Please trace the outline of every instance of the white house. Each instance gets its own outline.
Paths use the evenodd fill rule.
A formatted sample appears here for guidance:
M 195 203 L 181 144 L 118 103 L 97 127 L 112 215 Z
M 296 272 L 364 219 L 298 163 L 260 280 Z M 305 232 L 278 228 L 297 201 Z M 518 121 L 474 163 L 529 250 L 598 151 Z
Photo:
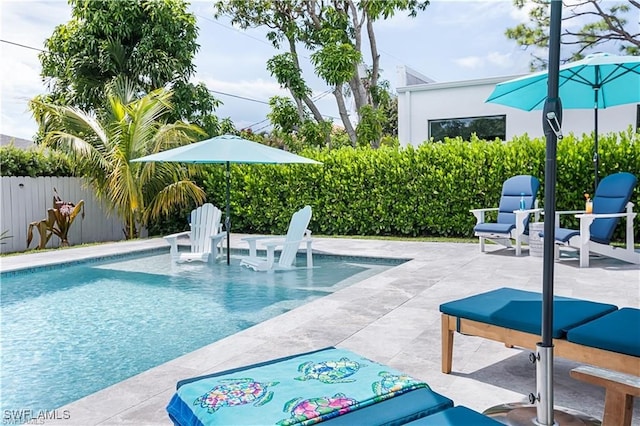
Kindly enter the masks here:
M 497 84 L 520 76 L 509 76 L 452 82 L 437 83 L 425 77 L 419 78 L 415 76 L 413 71 L 402 68 L 399 72 L 398 103 L 398 135 L 401 146 L 421 144 L 433 137 L 436 141 L 444 135 L 451 136 L 462 127 L 470 131 L 487 132 L 486 138 L 498 137 L 504 140 L 526 133 L 531 137 L 544 137 L 542 122 L 542 110 L 528 112 L 492 103 L 484 103 Z M 630 104 L 598 110 L 598 134 L 625 130 L 631 125 L 636 131 L 640 127 L 640 104 Z M 594 131 L 594 109 L 569 110 L 564 108 L 562 128 L 564 134 L 573 133 L 577 135 Z

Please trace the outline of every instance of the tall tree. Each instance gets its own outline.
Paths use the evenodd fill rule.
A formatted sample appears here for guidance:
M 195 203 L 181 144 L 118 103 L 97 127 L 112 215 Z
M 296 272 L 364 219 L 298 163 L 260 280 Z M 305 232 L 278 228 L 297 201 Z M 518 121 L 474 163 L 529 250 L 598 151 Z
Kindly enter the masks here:
M 150 220 L 169 213 L 176 206 L 188 207 L 204 201 L 205 192 L 190 179 L 198 170 L 176 163 L 137 163 L 130 160 L 192 142 L 195 136 L 204 133 L 198 126 L 178 122 L 167 125 L 164 118 L 170 110 L 172 92 L 165 89 L 157 89 L 138 99 L 136 85 L 123 79 L 118 79 L 107 86 L 107 107 L 99 120 L 93 113 L 84 111 L 72 106 L 62 106 L 37 100 L 31 101 L 30 107 L 39 125 L 45 130 L 43 144 L 64 152 L 71 157 L 79 168 L 79 173 L 86 178 L 99 197 L 115 210 L 126 225 L 125 234 L 127 238 L 137 237 L 140 226 L 146 226 Z
M 600 0 L 581 0 L 579 1 L 564 1 L 564 7 L 561 43 L 570 54 L 561 59 L 565 62 L 577 60 L 583 58 L 586 54 L 608 46 L 614 48 L 627 55 L 640 55 L 640 34 L 637 27 L 629 23 L 627 18 L 637 19 L 640 9 L 640 0 L 628 0 L 624 3 L 604 2 Z M 530 65 L 533 70 L 546 68 L 546 48 L 548 44 L 549 13 L 548 6 L 548 0 L 514 0 L 514 5 L 520 9 L 527 7 L 529 11 L 530 22 L 507 29 L 506 36 L 525 48 L 533 47 L 543 49 L 545 53 L 540 55 L 532 52 L 533 59 Z
M 219 123 L 212 113 L 219 104 L 203 84 L 194 85 L 188 81 L 195 71 L 193 60 L 199 46 L 196 42 L 198 33 L 195 16 L 187 11 L 188 4 L 181 0 L 121 0 L 115 1 L 69 0 L 72 10 L 71 21 L 56 27 L 52 35 L 45 42 L 46 51 L 40 54 L 43 78 L 47 84 L 50 92 L 43 100 L 60 105 L 74 106 L 84 110 L 98 110 L 104 106 L 104 90 L 106 85 L 116 77 L 125 78 L 135 83 L 137 90 L 142 94 L 164 87 L 171 88 L 175 93 L 175 106 L 168 120 L 184 120 L 196 123 L 208 131 L 215 131 Z
M 317 74 L 331 87 L 343 125 L 353 144 L 357 143 L 357 135 L 349 116 L 347 97 L 352 96 L 359 120 L 365 115 L 371 117 L 371 109 L 362 109 L 365 105 L 377 110 L 378 104 L 375 93 L 380 76 L 379 55 L 374 28 L 375 21 L 389 18 L 400 12 L 405 12 L 414 17 L 419 10 L 424 10 L 429 2 L 417 0 L 260 0 L 220 0 L 215 2 L 216 16 L 230 15 L 233 23 L 243 28 L 265 27 L 269 29 L 267 37 L 277 49 L 284 47 L 288 52 L 276 55 L 268 61 L 267 68 L 280 84 L 289 90 L 297 106 L 301 121 L 309 113 L 317 123 L 321 124 L 325 121 L 312 98 L 312 92 L 305 80 L 300 64 L 301 50 L 305 49 L 311 52 L 311 61 Z M 363 43 L 367 41 L 370 65 L 366 65 L 363 53 Z

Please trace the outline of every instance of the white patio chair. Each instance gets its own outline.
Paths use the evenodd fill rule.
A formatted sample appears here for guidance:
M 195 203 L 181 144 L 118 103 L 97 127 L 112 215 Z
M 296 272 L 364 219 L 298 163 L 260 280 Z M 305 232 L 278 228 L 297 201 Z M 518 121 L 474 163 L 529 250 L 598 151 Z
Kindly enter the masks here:
M 632 173 L 621 172 L 607 176 L 599 182 L 593 200 L 593 210 L 591 214 L 584 211 L 556 211 L 555 254 L 556 261 L 560 256 L 560 249 L 565 247 L 579 250 L 580 262 L 580 267 L 589 267 L 589 254 L 593 253 L 635 264 L 640 264 L 640 252 L 634 249 L 634 231 L 633 222 L 637 213 L 633 212 L 633 204 L 630 200 L 638 180 Z M 610 244 L 615 229 L 621 217 L 626 220 L 626 235 L 624 247 L 618 247 Z M 580 219 L 580 229 L 576 230 L 559 227 L 560 216 L 564 214 L 575 214 L 576 218 Z
M 476 217 L 477 222 L 474 228 L 474 235 L 479 237 L 481 253 L 485 251 L 485 240 L 487 239 L 508 248 L 512 247 L 511 240 L 515 240 L 515 255 L 520 256 L 522 243 L 528 242 L 528 228 L 530 215 L 534 213 L 536 221 L 541 210 L 537 208 L 537 194 L 539 186 L 539 180 L 535 177 L 527 175 L 519 175 L 507 179 L 503 184 L 499 207 L 491 208 L 473 209 L 469 211 Z M 486 211 L 498 211 L 497 222 L 485 222 L 485 215 Z
M 182 232 L 163 237 L 171 246 L 170 252 L 172 260 L 178 263 L 195 261 L 206 262 L 222 255 L 223 245 L 223 239 L 226 235 L 226 232 L 222 231 L 221 223 L 222 211 L 210 203 L 206 203 L 191 212 L 190 219 L 190 231 Z M 189 235 L 190 245 L 190 251 L 186 252 L 178 252 L 178 237 Z
M 310 268 L 313 266 L 311 243 L 312 245 L 311 231 L 307 229 L 312 214 L 311 207 L 307 205 L 303 208 L 299 210 L 292 216 L 286 236 L 282 237 L 272 236 L 262 236 L 242 238 L 249 243 L 249 257 L 241 259 L 241 265 L 259 271 L 267 271 L 275 268 L 275 254 L 276 248 L 281 247 L 281 251 L 276 268 L 283 269 L 292 269 L 300 244 L 306 243 L 307 267 Z M 266 258 L 257 257 L 257 245 L 258 241 L 266 250 Z

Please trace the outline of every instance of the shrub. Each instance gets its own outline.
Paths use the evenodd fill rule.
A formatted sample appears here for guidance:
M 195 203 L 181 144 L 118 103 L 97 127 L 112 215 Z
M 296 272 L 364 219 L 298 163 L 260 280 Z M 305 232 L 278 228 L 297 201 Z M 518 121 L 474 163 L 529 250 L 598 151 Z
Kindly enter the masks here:
M 300 154 L 324 162 L 324 166 L 302 165 L 231 165 L 231 206 L 233 231 L 251 233 L 278 233 L 286 231 L 292 212 L 309 203 L 314 211 L 310 227 L 315 233 L 333 235 L 450 236 L 471 237 L 475 220 L 468 209 L 498 205 L 503 181 L 516 174 L 530 174 L 538 177 L 542 185 L 538 198 L 543 202 L 544 192 L 545 143 L 543 138 L 532 139 L 524 135 L 509 142 L 449 139 L 442 143 L 426 143 L 417 147 L 371 149 L 367 148 L 313 149 L 303 150 Z M 584 192 L 593 193 L 594 178 L 592 162 L 593 140 L 589 137 L 567 135 L 557 146 L 557 173 L 556 204 L 558 210 L 584 209 Z M 637 133 L 627 132 L 600 136 L 600 177 L 620 171 L 629 171 L 637 174 L 640 169 L 640 146 Z M 225 204 L 224 165 L 206 166 L 204 185 L 208 200 L 222 208 Z M 631 200 L 638 206 L 640 193 L 637 187 Z M 575 218 L 570 218 L 563 226 L 576 227 Z M 620 226 L 614 238 L 620 240 L 623 234 Z
M 329 235 L 412 236 L 471 236 L 475 220 L 468 209 L 498 205 L 502 184 L 508 177 L 519 174 L 530 174 L 540 178 L 539 200 L 544 199 L 545 142 L 543 138 L 532 139 L 525 135 L 504 143 L 497 141 L 483 141 L 473 137 L 468 143 L 458 138 L 402 148 L 383 145 L 380 149 L 343 147 L 336 149 L 305 148 L 300 154 L 321 161 L 324 165 L 231 165 L 231 214 L 233 231 L 249 233 L 285 233 L 292 213 L 307 203 L 314 208 L 310 228 L 314 233 Z M 584 193 L 593 193 L 594 186 L 593 157 L 593 137 L 588 135 L 579 137 L 569 134 L 557 144 L 557 161 L 556 206 L 558 210 L 578 210 L 584 208 Z M 640 136 L 630 129 L 625 132 L 599 135 L 600 178 L 619 171 L 628 171 L 637 175 L 640 170 Z M 50 175 L 66 176 L 71 174 L 70 164 L 57 154 L 3 147 L 0 151 L 3 175 L 45 176 Z M 196 182 L 205 189 L 207 200 L 225 210 L 225 165 L 204 165 L 203 181 Z M 186 228 L 187 208 L 171 216 L 172 220 L 161 220 L 149 226 L 152 235 L 162 235 Z M 563 226 L 577 228 L 577 220 L 571 216 L 563 218 Z M 640 188 L 636 187 L 631 201 L 640 207 Z M 619 226 L 613 239 L 619 241 L 624 238 L 623 227 Z M 640 228 L 636 227 L 636 240 L 640 240 Z
M 51 176 L 73 176 L 73 168 L 67 157 L 62 154 L 55 151 L 45 150 L 24 150 L 17 148 L 12 145 L 0 147 L 0 176 L 26 176 L 30 177 Z

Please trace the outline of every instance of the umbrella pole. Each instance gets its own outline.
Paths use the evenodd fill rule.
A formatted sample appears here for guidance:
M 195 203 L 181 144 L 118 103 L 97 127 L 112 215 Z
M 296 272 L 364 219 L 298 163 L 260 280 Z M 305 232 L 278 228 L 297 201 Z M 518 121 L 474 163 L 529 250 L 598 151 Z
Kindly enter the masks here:
M 230 163 L 228 160 L 226 163 L 226 208 L 225 229 L 227 233 L 227 248 L 226 252 L 227 256 L 227 264 L 230 265 L 230 227 L 231 223 L 230 218 Z
M 599 167 L 598 146 L 598 104 L 599 88 L 597 85 L 594 89 L 595 104 L 594 109 L 594 132 L 595 130 L 594 139 L 594 154 L 593 158 L 594 168 L 595 182 L 594 193 L 597 188 L 598 184 L 598 171 Z M 596 79 L 599 80 L 599 68 L 596 68 Z
M 537 394 L 534 399 L 538 402 L 536 411 L 538 423 L 542 425 L 554 425 L 553 365 L 553 340 L 552 335 L 553 313 L 554 275 L 555 226 L 555 213 L 556 201 L 555 197 L 556 181 L 556 153 L 558 135 L 550 125 L 548 119 L 550 113 L 554 114 L 560 126 L 562 122 L 562 107 L 559 95 L 560 40 L 562 7 L 562 0 L 552 0 L 551 7 L 549 53 L 548 94 L 543 113 L 543 126 L 546 137 L 545 186 L 544 201 L 545 217 L 544 224 L 543 271 L 542 313 L 542 341 L 537 344 L 536 361 Z

